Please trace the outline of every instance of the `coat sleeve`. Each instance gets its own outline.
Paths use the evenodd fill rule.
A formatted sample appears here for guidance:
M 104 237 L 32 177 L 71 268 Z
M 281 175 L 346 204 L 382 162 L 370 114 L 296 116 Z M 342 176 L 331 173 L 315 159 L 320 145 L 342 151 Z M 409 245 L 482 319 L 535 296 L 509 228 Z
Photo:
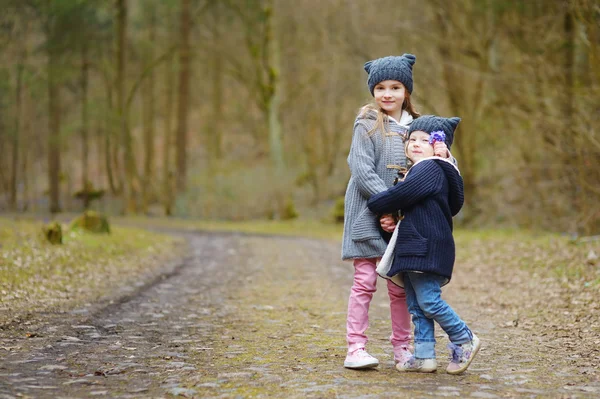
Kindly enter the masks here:
M 375 167 L 376 161 L 374 144 L 373 140 L 369 137 L 367 127 L 361 123 L 357 123 L 354 128 L 353 138 L 348 158 L 348 164 L 353 178 L 361 194 L 366 198 L 383 191 L 388 188 L 382 178 L 376 172 Z
M 431 161 L 424 161 L 414 166 L 407 175 L 405 180 L 399 182 L 394 186 L 382 192 L 371 197 L 368 202 L 368 206 L 371 211 L 377 214 L 385 214 L 409 207 L 422 201 L 428 197 L 434 195 L 442 189 L 443 172 L 435 162 Z

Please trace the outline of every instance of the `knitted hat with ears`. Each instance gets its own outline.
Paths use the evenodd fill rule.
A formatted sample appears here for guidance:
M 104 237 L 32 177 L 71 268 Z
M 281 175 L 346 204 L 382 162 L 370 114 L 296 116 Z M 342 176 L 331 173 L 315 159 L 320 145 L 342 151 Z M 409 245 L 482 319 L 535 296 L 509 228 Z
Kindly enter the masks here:
M 423 115 L 414 120 L 409 127 L 407 134 L 407 139 L 413 131 L 422 131 L 430 134 L 436 131 L 443 131 L 445 134 L 445 143 L 449 150 L 453 141 L 454 133 L 461 119 L 462 118 L 457 117 L 445 118 L 432 115 Z
M 401 56 L 389 56 L 369 61 L 364 64 L 365 71 L 369 74 L 367 82 L 371 94 L 374 95 L 374 87 L 379 83 L 386 80 L 396 80 L 401 82 L 405 87 L 408 92 L 412 94 L 413 86 L 412 68 L 416 60 L 416 56 L 412 54 L 406 53 Z

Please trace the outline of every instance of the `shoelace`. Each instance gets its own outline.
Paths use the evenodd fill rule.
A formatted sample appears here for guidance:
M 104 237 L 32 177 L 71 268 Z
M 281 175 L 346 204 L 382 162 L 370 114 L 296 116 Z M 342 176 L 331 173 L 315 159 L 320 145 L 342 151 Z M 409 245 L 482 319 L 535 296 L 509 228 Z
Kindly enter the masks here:
M 361 349 L 359 349 L 354 352 L 354 354 L 355 356 L 360 357 L 372 357 L 365 351 L 367 350 Z
M 456 363 L 460 363 L 463 355 L 463 347 L 452 343 L 449 343 L 447 346 L 448 349 L 450 349 L 451 353 L 450 361 Z

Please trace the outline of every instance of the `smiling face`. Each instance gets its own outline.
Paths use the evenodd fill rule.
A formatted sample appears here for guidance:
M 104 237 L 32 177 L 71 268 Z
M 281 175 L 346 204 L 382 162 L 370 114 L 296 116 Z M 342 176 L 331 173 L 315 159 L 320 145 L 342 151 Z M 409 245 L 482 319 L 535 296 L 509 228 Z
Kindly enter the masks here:
M 410 136 L 406 145 L 406 154 L 409 159 L 414 163 L 423 158 L 430 157 L 434 155 L 434 150 L 433 146 L 429 142 L 430 134 L 423 131 L 415 131 L 410 134 Z
M 401 82 L 394 80 L 386 80 L 378 83 L 374 88 L 373 95 L 374 93 L 374 98 L 378 106 L 388 115 L 399 121 L 402 114 L 402 108 L 405 98 L 405 87 Z

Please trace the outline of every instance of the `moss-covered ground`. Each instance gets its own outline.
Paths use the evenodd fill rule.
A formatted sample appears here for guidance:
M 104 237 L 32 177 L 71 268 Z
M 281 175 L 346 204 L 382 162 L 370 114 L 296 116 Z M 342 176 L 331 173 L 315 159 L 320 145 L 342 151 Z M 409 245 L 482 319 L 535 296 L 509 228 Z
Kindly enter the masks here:
M 44 223 L 30 219 L 0 218 L 0 325 L 29 313 L 62 310 L 69 310 L 86 302 L 94 302 L 105 296 L 110 297 L 119 286 L 139 283 L 173 257 L 175 245 L 181 245 L 181 240 L 168 235 L 155 233 L 132 227 L 113 227 L 111 234 L 98 234 L 69 230 L 67 224 L 63 225 L 63 245 L 52 245 L 44 237 L 42 230 Z

